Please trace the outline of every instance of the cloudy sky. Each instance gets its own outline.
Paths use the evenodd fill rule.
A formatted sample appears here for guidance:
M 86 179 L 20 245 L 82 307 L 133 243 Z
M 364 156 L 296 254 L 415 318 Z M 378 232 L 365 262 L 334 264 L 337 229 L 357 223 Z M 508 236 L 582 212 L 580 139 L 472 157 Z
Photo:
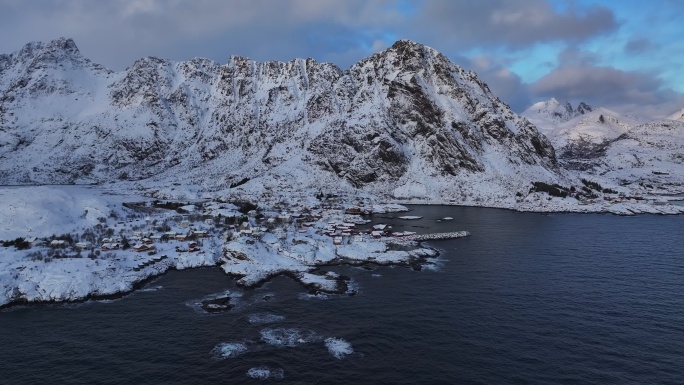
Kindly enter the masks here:
M 276 0 L 0 0 L 0 54 L 16 51 L 29 41 L 47 41 L 60 37 L 72 37 L 85 56 L 114 70 L 123 70 L 142 56 L 155 56 L 175 60 L 205 57 L 224 63 L 234 54 L 261 60 L 289 60 L 296 57 L 312 57 L 317 60 L 333 62 L 344 69 L 360 59 L 389 46 L 398 39 L 410 39 L 437 49 L 462 67 L 476 71 L 497 95 L 519 113 L 535 102 L 552 97 L 575 104 L 582 101 L 628 113 L 652 116 L 667 115 L 684 107 L 684 76 L 680 74 L 684 59 L 684 0 Z

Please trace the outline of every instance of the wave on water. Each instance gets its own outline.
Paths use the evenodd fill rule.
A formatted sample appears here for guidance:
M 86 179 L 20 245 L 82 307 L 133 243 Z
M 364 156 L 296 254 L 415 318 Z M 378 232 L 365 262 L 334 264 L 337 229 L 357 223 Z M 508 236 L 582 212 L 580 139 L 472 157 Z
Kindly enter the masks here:
M 275 314 L 271 313 L 256 313 L 248 315 L 248 319 L 249 323 L 254 324 L 263 324 L 280 322 L 285 320 L 285 316 Z
M 262 341 L 270 345 L 288 347 L 296 347 L 305 344 L 318 341 L 321 339 L 315 332 L 308 330 L 304 330 L 296 328 L 267 328 L 260 331 Z
M 353 353 L 353 349 L 351 344 L 347 341 L 343 339 L 331 337 L 324 340 L 325 345 L 331 355 L 338 359 L 344 358 L 344 356 L 349 355 Z
M 230 296 L 231 297 L 241 297 L 245 294 L 243 292 L 239 291 L 226 290 L 222 292 L 209 294 L 205 296 L 202 300 L 208 300 Z
M 427 258 L 425 264 L 424 262 L 421 266 L 423 270 L 434 271 L 438 271 L 442 270 L 442 268 L 445 262 L 446 261 L 440 258 Z
M 359 284 L 356 280 L 352 279 L 348 281 L 347 282 L 347 289 L 345 293 L 346 294 L 352 296 L 350 295 L 355 295 L 359 293 L 360 289 L 360 285 Z
M 238 356 L 247 352 L 248 350 L 246 343 L 242 342 L 225 342 L 217 344 L 211 352 L 216 358 L 223 359 L 230 358 Z
M 318 293 L 314 294 L 308 293 L 300 293 L 297 297 L 301 300 L 309 300 L 313 299 L 320 300 L 326 300 L 331 298 L 331 295 L 323 293 Z
M 260 366 L 262 367 L 258 367 L 250 368 L 247 372 L 247 376 L 256 379 L 280 379 L 284 378 L 284 370 L 280 368 L 271 368 L 264 366 Z

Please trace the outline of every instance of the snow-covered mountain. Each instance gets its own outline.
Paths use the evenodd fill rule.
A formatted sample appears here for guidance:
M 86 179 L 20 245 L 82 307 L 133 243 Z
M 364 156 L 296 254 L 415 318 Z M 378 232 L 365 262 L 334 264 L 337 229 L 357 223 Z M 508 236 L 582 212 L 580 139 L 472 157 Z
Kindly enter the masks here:
M 575 110 L 568 101 L 564 104 L 559 103 L 554 97 L 549 100 L 540 102 L 534 104 L 520 115 L 524 117 L 541 129 L 549 129 L 577 117 L 593 111 L 592 107 L 581 101 Z
M 603 108 L 599 108 L 554 126 L 547 126 L 544 132 L 552 143 L 557 152 L 559 161 L 564 168 L 577 171 L 579 176 L 597 178 L 614 185 L 632 185 L 638 187 L 650 186 L 678 192 L 684 185 L 684 122 L 669 120 L 658 120 L 645 123 L 635 117 L 625 115 Z
M 234 186 L 239 189 L 304 188 L 340 186 L 402 197 L 476 199 L 484 194 L 509 196 L 535 180 L 556 182 L 561 178 L 552 145 L 531 123 L 510 111 L 473 72 L 464 70 L 433 49 L 404 39 L 343 71 L 334 65 L 307 59 L 262 63 L 234 55 L 224 66 L 204 58 L 179 63 L 151 57 L 141 59 L 122 72 L 112 72 L 84 58 L 72 40 L 61 39 L 46 43 L 30 43 L 17 52 L 0 56 L 0 184 L 23 184 L 104 182 L 131 179 L 167 186 L 172 182 L 199 184 L 214 191 Z

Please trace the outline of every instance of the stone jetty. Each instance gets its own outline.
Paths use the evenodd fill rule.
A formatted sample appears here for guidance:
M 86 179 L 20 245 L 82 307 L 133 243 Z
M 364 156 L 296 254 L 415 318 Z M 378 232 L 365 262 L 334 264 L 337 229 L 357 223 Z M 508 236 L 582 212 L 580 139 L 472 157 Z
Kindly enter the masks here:
M 453 239 L 465 237 L 470 236 L 470 232 L 466 231 L 460 231 L 456 232 L 434 233 L 424 234 L 420 234 L 410 235 L 399 237 L 387 237 L 382 239 L 387 243 L 404 246 L 416 246 L 422 241 L 438 240 Z
M 470 236 L 470 232 L 466 231 L 460 231 L 456 232 L 435 233 L 423 234 L 419 234 L 407 236 L 403 237 L 403 239 L 414 241 L 418 241 L 439 240 L 460 238 Z

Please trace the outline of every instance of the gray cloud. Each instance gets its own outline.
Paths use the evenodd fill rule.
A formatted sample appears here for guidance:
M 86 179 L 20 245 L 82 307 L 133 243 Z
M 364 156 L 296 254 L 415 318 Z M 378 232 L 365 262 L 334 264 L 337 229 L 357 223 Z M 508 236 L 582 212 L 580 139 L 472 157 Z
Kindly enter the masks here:
M 515 49 L 526 47 L 536 43 L 559 41 L 568 41 L 577 42 L 616 30 L 620 26 L 612 11 L 602 6 L 594 5 L 582 10 L 571 7 L 564 12 L 557 12 L 548 1 L 542 0 L 483 0 L 476 2 L 468 1 L 435 0 L 424 3 L 413 32 L 418 36 L 431 40 L 438 40 L 458 48 L 466 48 L 483 45 L 504 46 Z
M 575 103 L 583 101 L 595 106 L 602 106 L 624 112 L 655 116 L 666 115 L 668 111 L 677 109 L 677 103 L 684 103 L 684 95 L 665 87 L 662 82 L 655 75 L 631 71 L 624 71 L 613 68 L 588 65 L 573 65 L 561 66 L 529 86 L 530 93 L 539 100 L 547 99 L 553 97 L 559 100 L 567 100 Z
M 0 0 L 0 33 L 13 38 L 0 41 L 0 52 L 12 52 L 31 40 L 47 41 L 59 37 L 73 37 L 86 56 L 113 69 L 122 69 L 141 57 L 151 55 L 177 60 L 201 56 L 224 62 L 232 54 L 248 56 L 258 60 L 289 60 L 295 57 L 313 57 L 318 60 L 335 60 L 343 68 L 373 52 L 373 47 L 391 44 L 394 38 L 410 38 L 435 47 L 448 55 L 457 54 L 458 50 L 485 45 L 503 45 L 518 49 L 538 42 L 567 40 L 578 41 L 613 30 L 618 26 L 614 16 L 607 8 L 592 6 L 583 11 L 571 8 L 564 12 L 557 12 L 544 0 L 488 0 L 479 2 L 443 0 L 420 1 L 412 2 L 416 12 L 399 12 L 401 0 L 231 0 L 196 0 L 192 1 L 164 0 L 95 1 L 87 0 L 33 1 Z
M 654 48 L 654 44 L 650 40 L 646 38 L 635 38 L 637 39 L 632 39 L 627 42 L 624 47 L 625 52 L 632 54 L 640 54 Z
M 507 104 L 515 111 L 521 112 L 528 108 L 532 103 L 527 87 L 519 76 L 507 69 L 509 63 L 499 61 L 496 57 L 480 56 L 469 58 L 460 56 L 452 59 L 464 68 L 476 72 L 479 78 L 487 84 L 494 95 Z
M 93 60 L 115 69 L 122 69 L 141 57 L 152 55 L 175 60 L 184 60 L 198 56 L 207 57 L 224 63 L 231 54 L 248 56 L 258 60 L 289 60 L 295 57 L 311 57 L 321 59 L 356 50 L 361 54 L 354 61 L 372 52 L 362 49 L 367 42 L 377 40 L 385 33 L 384 26 L 394 24 L 402 17 L 388 7 L 393 1 L 379 0 L 351 0 L 345 1 L 323 0 L 235 0 L 231 1 L 211 0 L 178 1 L 170 0 L 91 1 L 87 0 L 67 0 L 59 1 L 37 0 L 30 3 L 14 1 L 0 1 L 0 34 L 15 37 L 0 42 L 0 52 L 16 51 L 26 42 L 35 40 L 48 41 L 61 36 L 74 38 L 82 52 Z M 345 66 L 351 62 L 337 64 Z

